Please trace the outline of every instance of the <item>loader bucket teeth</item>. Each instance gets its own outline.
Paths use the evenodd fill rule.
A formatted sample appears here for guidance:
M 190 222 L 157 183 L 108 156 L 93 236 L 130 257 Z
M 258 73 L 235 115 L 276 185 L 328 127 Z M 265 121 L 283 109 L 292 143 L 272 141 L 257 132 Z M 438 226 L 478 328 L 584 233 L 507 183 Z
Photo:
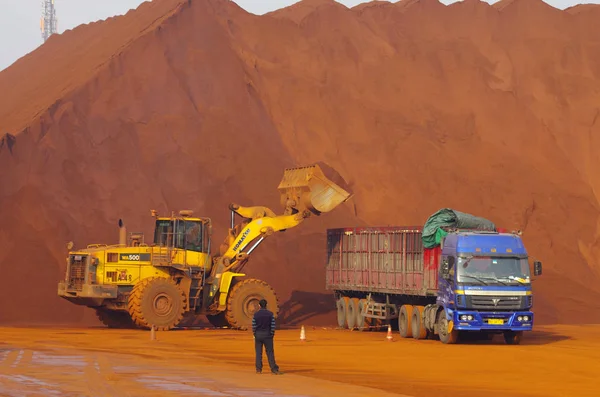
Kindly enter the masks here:
M 351 197 L 351 193 L 347 191 L 348 187 L 339 174 L 328 167 L 324 166 L 331 178 L 329 179 L 325 174 L 321 166 L 317 164 L 310 166 L 286 169 L 282 179 L 278 187 L 281 195 L 281 203 L 287 212 L 301 212 L 308 210 L 317 215 L 331 211 Z M 347 189 L 345 189 L 332 181 L 331 179 L 335 179 Z

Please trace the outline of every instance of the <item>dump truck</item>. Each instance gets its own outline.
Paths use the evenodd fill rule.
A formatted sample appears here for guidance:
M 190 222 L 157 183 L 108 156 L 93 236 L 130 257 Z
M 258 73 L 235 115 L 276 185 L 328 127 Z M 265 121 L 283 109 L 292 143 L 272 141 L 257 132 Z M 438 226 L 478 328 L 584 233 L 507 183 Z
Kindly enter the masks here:
M 449 209 L 443 209 L 430 217 L 424 226 L 362 227 L 327 229 L 326 288 L 334 293 L 338 326 L 345 329 L 374 330 L 386 325 L 398 331 L 401 337 L 418 339 L 435 338 L 446 344 L 457 343 L 459 336 L 491 339 L 496 334 L 502 334 L 507 344 L 519 344 L 524 331 L 532 331 L 534 318 L 533 305 L 532 280 L 528 253 L 522 241 L 520 231 L 508 232 L 481 218 Z M 533 261 L 534 277 L 542 274 L 542 262 Z M 450 221 L 439 222 L 445 216 Z
M 153 242 L 146 244 L 143 233 L 128 233 L 123 221 L 119 220 L 119 245 L 91 244 L 85 248 L 73 250 L 73 243 L 69 242 L 65 279 L 58 283 L 58 296 L 76 304 L 93 308 L 102 322 L 111 328 L 135 328 L 169 330 L 178 326 L 186 318 L 204 314 L 215 327 L 248 328 L 261 299 L 266 299 L 270 308 L 277 316 L 279 309 L 278 299 L 272 287 L 264 281 L 253 278 L 244 278 L 247 274 L 241 273 L 251 254 L 268 236 L 297 226 L 310 217 L 329 212 L 350 198 L 352 194 L 328 178 L 324 170 L 337 180 L 344 181 L 334 170 L 316 165 L 286 169 L 278 187 L 283 213 L 277 216 L 271 209 L 261 206 L 245 207 L 235 204 L 230 205 L 231 221 L 227 236 L 216 254 L 211 254 L 212 237 L 212 223 L 210 218 L 194 217 L 192 211 L 186 210 L 166 216 L 159 216 L 156 210 L 150 210 L 155 222 Z

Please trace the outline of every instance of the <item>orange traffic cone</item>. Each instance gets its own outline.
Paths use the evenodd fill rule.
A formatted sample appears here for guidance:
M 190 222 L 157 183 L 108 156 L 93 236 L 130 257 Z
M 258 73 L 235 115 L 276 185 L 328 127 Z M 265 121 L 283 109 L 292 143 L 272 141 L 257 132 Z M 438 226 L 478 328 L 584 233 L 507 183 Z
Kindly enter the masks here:
M 393 341 L 393 339 L 391 325 L 388 324 L 388 329 L 386 338 L 389 342 Z
M 307 341 L 306 340 L 305 329 L 303 325 L 301 328 L 300 336 L 300 340 L 303 342 Z

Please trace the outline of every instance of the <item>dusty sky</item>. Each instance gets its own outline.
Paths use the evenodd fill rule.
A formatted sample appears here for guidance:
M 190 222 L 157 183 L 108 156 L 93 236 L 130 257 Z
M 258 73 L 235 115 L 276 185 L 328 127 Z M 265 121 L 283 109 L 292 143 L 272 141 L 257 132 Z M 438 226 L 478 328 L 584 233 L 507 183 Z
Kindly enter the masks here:
M 6 68 L 19 58 L 36 49 L 43 42 L 40 30 L 41 0 L 0 0 L 0 70 Z M 144 1 L 138 0 L 55 0 L 59 34 L 67 29 L 71 29 L 83 23 L 87 23 L 112 16 L 126 13 L 130 9 L 135 8 Z M 255 14 L 261 14 L 293 4 L 298 0 L 233 0 L 239 5 L 246 10 Z M 599 3 L 600 0 L 544 0 L 549 4 L 559 9 L 563 9 L 578 3 Z M 366 0 L 336 0 L 349 7 L 368 1 Z M 453 0 L 441 0 L 445 5 L 454 2 Z M 492 4 L 497 0 L 485 0 Z

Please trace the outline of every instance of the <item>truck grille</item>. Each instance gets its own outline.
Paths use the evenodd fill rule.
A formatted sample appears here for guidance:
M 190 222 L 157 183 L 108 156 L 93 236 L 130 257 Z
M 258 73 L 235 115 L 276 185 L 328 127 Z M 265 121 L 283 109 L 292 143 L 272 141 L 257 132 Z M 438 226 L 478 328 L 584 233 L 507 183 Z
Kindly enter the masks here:
M 74 255 L 70 257 L 70 262 L 68 278 L 68 289 L 79 291 L 82 291 L 82 286 L 85 281 L 85 271 L 87 263 L 87 256 L 81 255 Z
M 518 310 L 525 309 L 524 297 L 520 296 L 475 296 L 466 296 L 466 305 L 469 309 L 502 311 L 503 310 Z

